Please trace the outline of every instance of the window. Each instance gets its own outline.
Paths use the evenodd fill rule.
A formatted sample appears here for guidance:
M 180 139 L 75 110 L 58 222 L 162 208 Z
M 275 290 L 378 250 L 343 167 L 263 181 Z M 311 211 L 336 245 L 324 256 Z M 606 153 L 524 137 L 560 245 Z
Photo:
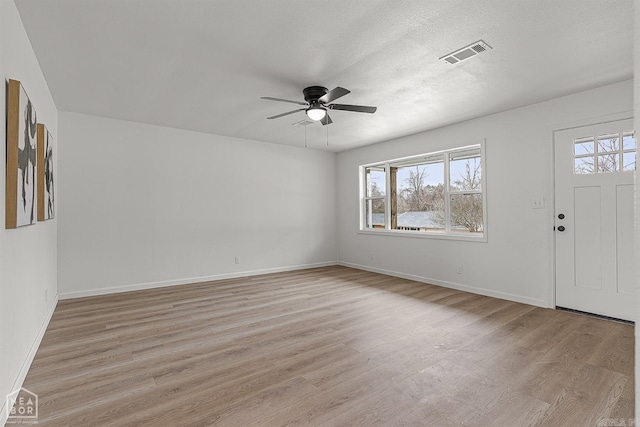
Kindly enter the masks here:
M 384 168 L 378 167 L 370 167 L 365 169 L 367 186 L 366 184 L 365 207 L 366 228 L 385 228 L 385 193 L 386 185 Z
M 612 173 L 636 170 L 636 142 L 635 133 L 631 131 L 617 133 L 604 135 L 583 137 L 574 140 L 574 174 Z
M 483 237 L 486 226 L 483 171 L 483 145 L 475 145 L 466 147 L 361 166 L 363 185 L 361 189 L 361 230 L 377 232 L 391 231 L 394 233 L 444 237 L 477 239 Z

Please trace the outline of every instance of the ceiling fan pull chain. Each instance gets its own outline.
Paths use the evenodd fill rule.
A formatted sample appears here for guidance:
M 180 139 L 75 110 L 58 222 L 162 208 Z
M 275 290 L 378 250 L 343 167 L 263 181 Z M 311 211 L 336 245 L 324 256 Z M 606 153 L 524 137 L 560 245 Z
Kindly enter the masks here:
M 329 145 L 329 127 L 327 126 L 325 126 L 326 130 L 326 135 L 327 141 L 326 139 L 327 148 Z
M 304 126 L 305 143 L 305 148 L 307 148 L 307 135 L 306 126 Z

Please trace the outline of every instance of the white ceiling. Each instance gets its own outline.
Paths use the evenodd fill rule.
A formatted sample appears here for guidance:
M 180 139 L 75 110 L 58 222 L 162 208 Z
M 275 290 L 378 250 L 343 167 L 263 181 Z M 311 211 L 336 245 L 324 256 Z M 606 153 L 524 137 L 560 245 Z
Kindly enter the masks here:
M 274 120 L 264 118 L 294 109 L 296 105 L 260 100 L 261 95 L 302 100 L 302 88 L 312 85 L 349 88 L 352 93 L 335 102 L 378 106 L 378 111 L 373 115 L 332 110 L 333 125 L 325 127 L 317 123 L 306 128 L 309 147 L 341 151 L 631 78 L 632 74 L 633 0 L 324 0 L 219 0 L 215 1 L 143 0 L 15 0 L 58 109 L 62 110 L 283 144 L 304 146 L 305 128 L 291 125 L 305 117 L 302 112 Z M 440 57 L 482 38 L 494 49 L 454 66 L 438 60 Z

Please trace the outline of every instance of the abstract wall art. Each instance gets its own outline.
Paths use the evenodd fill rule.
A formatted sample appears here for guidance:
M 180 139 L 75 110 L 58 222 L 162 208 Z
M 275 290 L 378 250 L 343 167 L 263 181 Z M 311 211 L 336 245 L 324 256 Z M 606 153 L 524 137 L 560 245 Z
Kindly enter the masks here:
M 37 202 L 38 214 L 37 218 L 39 222 L 54 218 L 55 209 L 54 178 L 53 143 L 53 139 L 44 124 L 37 124 L 37 151 L 38 155 L 37 162 L 37 168 L 38 198 Z
M 6 208 L 5 225 L 7 229 L 15 228 L 35 223 L 37 219 L 36 172 L 37 158 L 37 122 L 35 110 L 20 82 L 15 80 L 9 80 L 7 87 L 7 125 L 6 158 Z

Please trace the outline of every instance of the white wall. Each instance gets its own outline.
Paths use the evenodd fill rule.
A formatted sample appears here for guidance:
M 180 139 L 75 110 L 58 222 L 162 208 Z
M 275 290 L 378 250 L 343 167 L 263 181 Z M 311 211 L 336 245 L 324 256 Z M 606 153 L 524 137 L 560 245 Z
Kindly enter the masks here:
M 336 262 L 336 243 L 335 154 L 302 148 L 251 141 L 65 112 L 60 112 L 59 209 L 59 282 L 61 298 L 65 298 L 274 271 Z M 241 264 L 233 263 L 238 256 Z
M 0 426 L 6 420 L 5 395 L 21 386 L 51 314 L 55 306 L 57 292 L 56 219 L 12 230 L 5 230 L 5 187 L 6 165 L 5 150 L 3 148 L 0 164 L 0 357 Z M 14 2 L 10 0 L 0 0 L 0 75 L 3 81 L 0 85 L 0 117 L 6 117 L 6 79 L 21 80 L 36 110 L 38 122 L 46 124 L 55 141 L 57 141 L 57 110 L 24 29 Z M 3 145 L 6 138 L 6 130 L 4 123 L 0 128 L 0 139 Z M 45 290 L 49 300 L 45 302 Z
M 390 141 L 344 152 L 338 153 L 338 234 L 339 262 L 344 264 L 542 306 L 552 306 L 554 265 L 553 242 L 553 148 L 552 131 L 573 124 L 583 124 L 602 116 L 620 112 L 622 116 L 633 114 L 633 82 L 627 81 L 608 86 Z M 486 138 L 485 176 L 487 181 L 488 243 L 359 234 L 358 166 L 362 164 L 434 151 L 478 142 Z M 531 209 L 531 199 L 544 197 L 546 209 Z M 457 274 L 457 265 L 464 264 L 464 274 Z

